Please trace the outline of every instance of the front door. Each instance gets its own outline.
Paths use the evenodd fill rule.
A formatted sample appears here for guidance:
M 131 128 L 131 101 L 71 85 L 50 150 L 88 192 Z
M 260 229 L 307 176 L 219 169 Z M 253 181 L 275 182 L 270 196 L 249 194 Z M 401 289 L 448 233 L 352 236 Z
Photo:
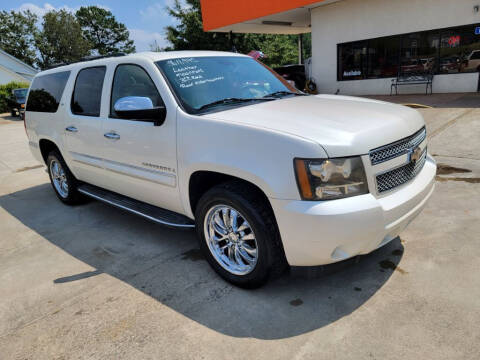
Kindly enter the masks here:
M 177 179 L 176 140 L 176 108 L 167 104 L 167 113 L 165 121 L 161 126 L 156 126 L 153 121 L 125 120 L 116 115 L 114 105 L 117 100 L 128 96 L 149 97 L 155 107 L 164 105 L 161 94 L 152 78 L 159 79 L 160 74 L 149 74 L 145 68 L 137 64 L 118 64 L 113 75 L 109 116 L 103 123 L 104 144 L 103 164 L 109 179 L 109 190 L 164 208 L 178 212 L 183 212 L 179 198 Z M 151 72 L 156 71 L 150 67 Z

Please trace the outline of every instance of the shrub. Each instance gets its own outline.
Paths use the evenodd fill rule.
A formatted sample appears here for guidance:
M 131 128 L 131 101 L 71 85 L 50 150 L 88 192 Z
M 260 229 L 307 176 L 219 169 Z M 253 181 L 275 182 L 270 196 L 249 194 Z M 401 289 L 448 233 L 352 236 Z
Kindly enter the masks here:
M 12 91 L 13 89 L 24 88 L 28 88 L 30 84 L 23 82 L 18 82 L 12 81 L 12 82 L 2 85 L 0 85 L 0 113 L 3 113 L 11 111 L 10 110 L 7 99 L 11 97 L 12 95 Z

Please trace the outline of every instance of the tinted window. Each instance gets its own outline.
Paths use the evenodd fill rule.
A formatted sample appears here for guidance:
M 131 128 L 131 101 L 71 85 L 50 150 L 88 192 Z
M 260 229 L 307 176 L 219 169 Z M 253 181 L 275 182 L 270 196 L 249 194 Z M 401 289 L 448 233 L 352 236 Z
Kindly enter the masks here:
M 70 71 L 65 71 L 36 77 L 33 81 L 29 94 L 27 104 L 27 111 L 46 112 L 53 113 L 57 111 L 64 89 L 70 74 Z
M 361 42 L 357 42 L 340 46 L 339 51 L 339 56 L 340 60 L 339 67 L 339 78 L 345 80 L 350 80 L 363 79 L 366 77 L 367 65 L 367 44 L 366 40 Z
M 476 35 L 475 26 L 470 25 L 454 28 L 443 31 L 441 35 L 440 68 L 440 73 L 447 73 L 470 72 L 477 71 L 480 69 L 478 60 L 473 62 L 468 60 L 480 59 L 480 52 L 477 50 L 480 49 L 480 35 Z
M 285 92 L 290 93 L 296 89 L 290 88 L 280 79 L 278 75 L 250 57 L 227 56 L 217 57 L 198 57 L 182 58 L 160 61 L 156 64 L 161 68 L 177 96 L 187 111 L 191 113 L 199 113 L 204 105 L 213 103 L 220 100 L 232 98 L 237 99 L 259 99 L 275 92 Z
M 91 68 L 83 69 L 78 73 L 72 98 L 71 109 L 74 114 L 89 116 L 100 116 L 101 97 L 106 67 L 93 67 Z
M 28 89 L 17 89 L 13 91 L 15 96 L 18 98 L 25 98 L 27 93 Z
M 401 39 L 400 36 L 391 36 L 368 41 L 368 71 L 367 76 L 368 78 L 391 77 L 397 77 L 400 51 L 400 43 Z
M 478 51 L 474 52 L 473 51 L 472 55 L 470 59 L 472 60 L 476 60 L 480 59 L 480 52 Z
M 419 32 L 359 41 L 338 45 L 338 80 L 353 80 L 369 78 L 395 77 L 399 71 L 405 74 L 422 72 L 440 74 L 480 71 L 480 35 L 477 34 L 480 23 L 458 27 Z
M 129 64 L 122 65 L 119 65 L 116 69 L 112 89 L 111 102 L 110 117 L 117 117 L 114 109 L 114 105 L 117 100 L 124 97 L 131 96 L 147 97 L 150 98 L 154 107 L 163 106 L 163 102 L 154 83 L 144 69 L 137 65 Z
M 423 32 L 421 33 L 416 33 L 404 35 L 402 40 L 401 59 L 401 67 L 400 71 L 403 73 L 415 73 L 422 72 L 431 73 L 436 67 L 439 43 L 439 37 L 438 32 Z

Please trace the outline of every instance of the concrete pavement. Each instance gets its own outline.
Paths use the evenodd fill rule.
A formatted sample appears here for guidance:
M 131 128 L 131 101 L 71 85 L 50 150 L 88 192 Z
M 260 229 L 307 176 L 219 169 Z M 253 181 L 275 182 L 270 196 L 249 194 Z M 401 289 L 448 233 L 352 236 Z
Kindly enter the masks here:
M 314 271 L 294 271 L 258 290 L 246 291 L 231 286 L 216 276 L 198 252 L 193 232 L 169 230 L 95 201 L 76 207 L 66 207 L 56 199 L 44 170 L 30 155 L 22 123 L 3 118 L 0 125 L 0 359 L 413 359 L 477 359 L 480 352 L 480 183 L 480 109 L 422 109 L 430 136 L 429 148 L 441 165 L 436 190 L 424 211 L 396 241 L 360 259 Z

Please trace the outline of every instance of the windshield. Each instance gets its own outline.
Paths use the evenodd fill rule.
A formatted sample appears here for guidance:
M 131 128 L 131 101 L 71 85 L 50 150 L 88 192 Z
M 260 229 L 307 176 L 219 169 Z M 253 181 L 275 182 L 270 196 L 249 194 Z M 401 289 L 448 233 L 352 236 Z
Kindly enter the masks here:
M 272 94 L 277 98 L 281 96 L 291 96 L 298 91 L 270 69 L 250 57 L 229 56 L 217 57 L 192 57 L 158 61 L 157 65 L 162 70 L 173 90 L 187 112 L 197 114 L 211 109 L 223 110 L 227 107 L 256 103 L 265 100 L 272 100 Z
M 17 89 L 13 91 L 15 96 L 18 98 L 25 98 L 27 93 L 28 89 L 24 88 L 26 89 Z

